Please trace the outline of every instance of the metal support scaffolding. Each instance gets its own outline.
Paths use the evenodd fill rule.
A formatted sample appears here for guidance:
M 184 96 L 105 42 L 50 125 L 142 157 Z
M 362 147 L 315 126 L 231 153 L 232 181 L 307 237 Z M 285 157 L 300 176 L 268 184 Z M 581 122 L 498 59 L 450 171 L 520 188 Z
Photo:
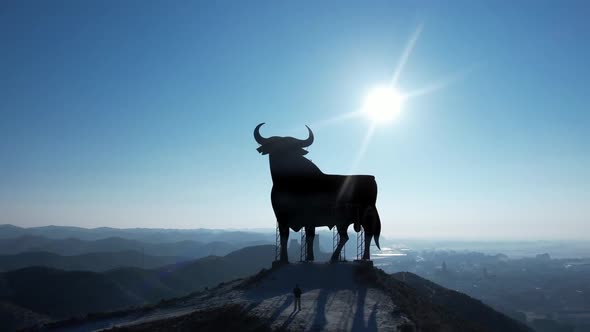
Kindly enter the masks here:
M 345 261 L 346 259 L 346 246 L 343 246 L 341 251 L 340 258 L 341 261 Z M 340 237 L 338 234 L 338 239 L 340 239 Z
M 278 261 L 280 258 L 280 238 L 279 225 L 277 221 L 276 227 L 276 231 L 275 250 L 275 261 Z
M 300 257 L 300 261 L 302 261 L 302 262 L 306 260 L 307 252 L 306 238 L 306 234 L 304 229 L 303 227 L 300 231 L 301 235 L 301 240 L 300 245 L 301 243 Z
M 337 229 L 335 225 L 333 228 L 333 254 L 336 250 L 336 248 L 338 243 L 339 237 L 337 233 Z
M 360 232 L 357 233 L 357 260 L 362 260 L 364 252 L 365 241 L 364 230 L 364 229 L 361 225 L 360 230 L 361 228 Z

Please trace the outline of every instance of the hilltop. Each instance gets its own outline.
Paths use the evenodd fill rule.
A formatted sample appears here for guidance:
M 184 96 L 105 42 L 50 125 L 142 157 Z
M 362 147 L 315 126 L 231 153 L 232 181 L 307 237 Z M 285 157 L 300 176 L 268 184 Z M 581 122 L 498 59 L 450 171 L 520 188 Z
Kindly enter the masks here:
M 221 284 L 214 288 L 164 302 L 152 307 L 100 316 L 80 321 L 61 322 L 50 327 L 68 331 L 80 331 L 115 327 L 114 331 L 145 331 L 188 330 L 211 331 L 233 329 L 256 331 L 301 331 L 331 330 L 376 331 L 488 331 L 519 332 L 530 331 L 527 327 L 497 312 L 480 302 L 460 293 L 448 290 L 410 273 L 403 275 L 389 275 L 371 266 L 352 263 L 324 264 L 296 263 L 264 270 L 253 276 Z M 293 311 L 291 291 L 296 282 L 304 291 L 301 311 Z M 434 292 L 425 293 L 423 289 L 434 289 Z M 406 278 L 407 283 L 399 278 Z

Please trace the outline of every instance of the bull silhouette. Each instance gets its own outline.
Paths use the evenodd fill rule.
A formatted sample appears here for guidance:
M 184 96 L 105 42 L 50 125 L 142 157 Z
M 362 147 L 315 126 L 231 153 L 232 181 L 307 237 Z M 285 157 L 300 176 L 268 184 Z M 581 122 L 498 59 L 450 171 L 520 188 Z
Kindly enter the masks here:
M 379 237 L 381 229 L 380 219 L 376 207 L 377 185 L 373 175 L 353 175 L 349 176 L 324 174 L 317 166 L 304 156 L 308 152 L 304 149 L 314 142 L 314 134 L 308 126 L 308 139 L 302 140 L 291 137 L 282 137 L 276 136 L 265 138 L 259 132 L 262 122 L 254 129 L 254 137 L 259 146 L 257 151 L 263 155 L 269 155 L 270 168 L 273 185 L 271 193 L 271 201 L 278 224 L 280 236 L 280 262 L 288 262 L 287 245 L 290 228 L 297 232 L 305 228 L 307 252 L 306 261 L 314 261 L 313 242 L 316 227 L 326 226 L 330 229 L 336 226 L 340 239 L 330 261 L 337 261 L 343 247 L 349 238 L 347 232 L 348 226 L 353 223 L 355 231 L 359 232 L 362 226 L 365 232 L 365 243 L 362 260 L 370 260 L 369 246 L 373 237 L 379 250 Z

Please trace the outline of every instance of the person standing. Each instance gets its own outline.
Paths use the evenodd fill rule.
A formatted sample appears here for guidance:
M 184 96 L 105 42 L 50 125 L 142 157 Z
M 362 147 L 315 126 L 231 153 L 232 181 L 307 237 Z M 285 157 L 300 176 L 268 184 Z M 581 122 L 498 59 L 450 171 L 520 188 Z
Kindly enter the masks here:
M 298 310 L 296 309 L 301 310 L 301 297 L 302 291 L 299 287 L 298 284 L 296 284 L 294 290 L 293 288 L 294 302 L 294 307 L 293 311 Z

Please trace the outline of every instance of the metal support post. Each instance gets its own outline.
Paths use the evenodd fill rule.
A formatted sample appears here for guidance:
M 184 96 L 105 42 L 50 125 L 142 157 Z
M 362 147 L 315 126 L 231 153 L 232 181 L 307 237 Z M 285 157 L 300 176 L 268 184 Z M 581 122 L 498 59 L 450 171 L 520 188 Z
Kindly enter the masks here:
M 365 242 L 364 231 L 364 229 L 361 225 L 361 229 L 360 232 L 357 233 L 357 260 L 362 260 Z
M 279 225 L 277 221 L 276 227 L 276 231 L 275 248 L 275 261 L 278 261 L 280 258 L 280 236 Z
M 300 257 L 300 261 L 305 261 L 307 254 L 306 235 L 305 230 L 303 227 L 300 231 L 301 235 L 301 244 Z

